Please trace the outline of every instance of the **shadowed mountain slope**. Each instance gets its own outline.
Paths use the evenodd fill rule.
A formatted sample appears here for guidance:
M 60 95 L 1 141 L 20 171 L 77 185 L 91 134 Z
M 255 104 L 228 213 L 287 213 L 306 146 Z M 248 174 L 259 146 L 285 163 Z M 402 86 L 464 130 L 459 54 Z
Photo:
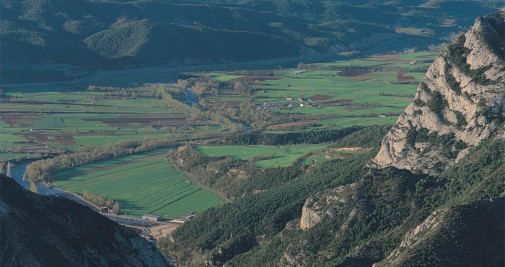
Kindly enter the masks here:
M 149 242 L 138 235 L 135 231 L 125 228 L 85 207 L 61 197 L 42 196 L 26 191 L 12 179 L 0 174 L 0 188 L 1 244 L 0 265 L 5 266 L 171 266 L 162 254 Z

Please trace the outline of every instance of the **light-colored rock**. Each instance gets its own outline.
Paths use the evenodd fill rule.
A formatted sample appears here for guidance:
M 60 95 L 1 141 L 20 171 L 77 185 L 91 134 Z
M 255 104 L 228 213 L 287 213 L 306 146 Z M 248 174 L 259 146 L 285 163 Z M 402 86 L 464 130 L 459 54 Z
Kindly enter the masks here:
M 382 141 L 382 146 L 378 154 L 368 166 L 375 168 L 383 168 L 388 166 L 435 175 L 457 162 L 472 147 L 487 139 L 494 134 L 498 125 L 497 121 L 505 115 L 505 55 L 498 53 L 496 47 L 505 46 L 505 33 L 497 34 L 497 29 L 505 29 L 505 11 L 478 18 L 471 30 L 464 35 L 464 47 L 469 51 L 466 59 L 466 63 L 469 69 L 475 71 L 482 68 L 486 68 L 482 75 L 490 81 L 482 83 L 466 74 L 469 72 L 456 65 L 452 56 L 456 48 L 462 48 L 458 44 L 454 44 L 445 49 L 435 60 L 427 72 L 415 95 L 414 102 L 410 104 L 400 116 L 396 123 Z M 432 141 L 422 142 L 418 139 L 408 138 L 426 129 L 431 136 L 455 135 L 453 139 L 446 143 L 451 147 L 445 147 L 441 144 L 436 144 Z M 439 94 L 443 100 L 440 110 L 432 109 L 429 104 L 433 102 L 434 94 Z M 460 86 L 461 92 L 457 92 L 450 86 L 448 80 L 451 76 Z M 494 48 L 489 44 L 495 44 Z M 462 141 L 466 147 L 462 147 Z
M 321 192 L 309 197 L 305 202 L 302 208 L 302 214 L 300 222 L 300 229 L 305 230 L 312 228 L 315 225 L 320 222 L 322 218 L 326 215 L 331 215 L 330 208 L 337 209 L 338 204 L 342 204 L 346 202 L 346 199 L 340 195 L 349 185 L 347 186 L 341 186 L 327 191 Z

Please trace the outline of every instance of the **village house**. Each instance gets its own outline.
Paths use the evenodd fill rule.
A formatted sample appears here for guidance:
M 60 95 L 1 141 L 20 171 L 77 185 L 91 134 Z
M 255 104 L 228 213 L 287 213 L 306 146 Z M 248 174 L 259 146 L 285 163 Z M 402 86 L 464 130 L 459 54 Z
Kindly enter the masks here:
M 299 70 L 291 72 L 293 74 L 299 74 L 307 72 L 307 70 Z
M 141 216 L 143 220 L 156 221 L 161 221 L 163 217 L 154 215 L 146 214 Z

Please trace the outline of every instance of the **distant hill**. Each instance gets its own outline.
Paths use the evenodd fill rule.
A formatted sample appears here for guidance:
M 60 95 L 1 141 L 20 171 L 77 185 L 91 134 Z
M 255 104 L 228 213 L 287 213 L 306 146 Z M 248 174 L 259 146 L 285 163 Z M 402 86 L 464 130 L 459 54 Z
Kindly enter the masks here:
M 0 266 L 171 266 L 157 249 L 148 241 L 142 238 L 134 231 L 121 226 L 114 222 L 100 215 L 88 208 L 61 197 L 41 196 L 25 190 L 12 179 L 0 173 L 0 233 L 1 239 Z
M 70 80 L 84 77 L 99 70 L 107 70 L 137 67 L 229 62 L 288 57 L 317 52 L 338 51 L 370 48 L 392 50 L 439 43 L 452 32 L 458 32 L 471 24 L 471 18 L 480 14 L 490 12 L 505 1 L 488 2 L 462 1 L 452 4 L 447 1 L 430 1 L 430 7 L 421 6 L 425 1 L 351 1 L 345 0 L 332 2 L 320 1 L 183 1 L 132 1 L 78 0 L 74 1 L 54 0 L 28 0 L 24 1 L 0 1 L 2 20 L 0 29 L 1 83 L 21 83 L 25 82 Z

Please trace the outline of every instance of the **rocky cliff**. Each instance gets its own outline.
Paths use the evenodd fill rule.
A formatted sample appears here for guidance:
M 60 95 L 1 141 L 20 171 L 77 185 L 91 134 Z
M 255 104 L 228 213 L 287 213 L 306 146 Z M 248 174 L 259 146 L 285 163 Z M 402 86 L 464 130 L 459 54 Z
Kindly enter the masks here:
M 170 266 L 161 253 L 149 242 L 141 237 L 134 231 L 121 226 L 89 209 L 64 198 L 43 196 L 26 191 L 13 180 L 0 174 L 0 235 L 1 239 L 0 266 Z
M 388 166 L 431 174 L 436 174 L 452 165 L 464 156 L 473 147 L 491 136 L 499 124 L 504 120 L 505 104 L 505 10 L 477 18 L 474 27 L 447 48 L 437 57 L 419 86 L 413 102 L 409 105 L 383 140 L 381 150 L 370 165 L 376 168 L 383 168 Z
M 377 169 L 356 182 L 314 194 L 305 201 L 298 229 L 304 230 L 295 242 L 291 241 L 278 262 L 279 266 L 311 266 L 315 265 L 342 266 L 488 266 L 503 266 L 504 203 L 505 137 L 505 10 L 476 19 L 473 28 L 444 50 L 431 66 L 417 91 L 414 101 L 404 112 L 383 140 L 381 149 L 370 165 Z M 485 197 L 492 200 L 476 200 Z M 446 201 L 452 205 L 440 205 Z

